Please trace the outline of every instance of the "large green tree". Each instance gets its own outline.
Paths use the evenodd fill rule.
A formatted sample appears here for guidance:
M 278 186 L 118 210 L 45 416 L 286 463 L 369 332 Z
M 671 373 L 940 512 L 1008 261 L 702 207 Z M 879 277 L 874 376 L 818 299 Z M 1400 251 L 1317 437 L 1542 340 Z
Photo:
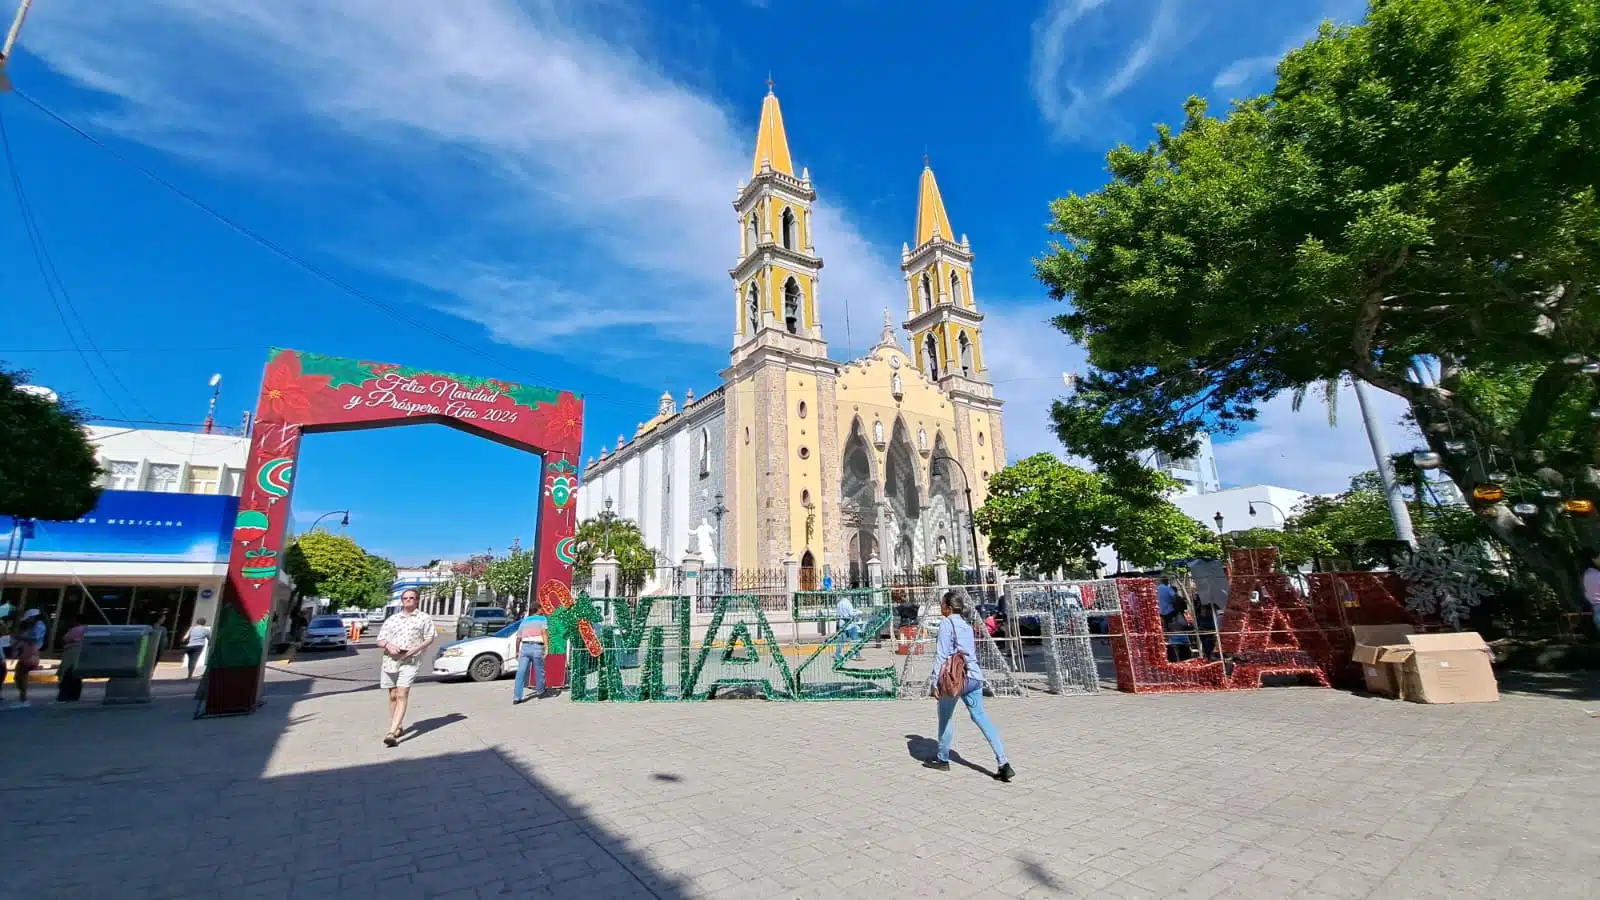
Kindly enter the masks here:
M 490 589 L 501 602 L 511 598 L 527 599 L 533 565 L 533 554 L 514 543 L 505 556 L 493 558 L 486 566 L 484 578 Z
M 1146 149 L 1118 147 L 1107 156 L 1111 182 L 1099 191 L 1055 201 L 1053 230 L 1062 236 L 1036 268 L 1054 296 L 1073 305 L 1056 324 L 1087 348 L 1092 369 L 1073 398 L 1052 410 L 1061 439 L 1113 477 L 1128 477 L 1136 451 L 1154 447 L 1178 458 L 1193 453 L 1197 429 L 1230 432 L 1279 392 L 1348 374 L 1407 400 L 1428 446 L 1467 497 L 1494 474 L 1521 473 L 1567 495 L 1599 499 L 1600 420 L 1566 423 L 1562 411 L 1600 406 L 1592 358 L 1599 356 L 1600 213 L 1595 196 L 1600 160 L 1600 7 L 1591 0 L 1375 0 L 1360 27 L 1328 27 L 1281 62 L 1273 92 L 1236 105 L 1220 120 L 1191 99 L 1180 131 L 1162 127 Z M 1578 543 L 1589 529 L 1547 512 L 1520 516 L 1509 497 L 1484 509 L 1484 522 L 1520 561 L 1567 595 L 1577 597 Z M 1524 387 L 1511 403 L 1495 402 L 1496 386 L 1512 373 Z M 1416 378 L 1420 361 L 1436 368 L 1437 378 Z
M 29 382 L 27 373 L 0 367 L 0 515 L 49 520 L 72 520 L 83 516 L 93 509 L 100 493 L 96 485 L 103 472 L 85 432 L 82 413 L 65 400 L 55 400 L 23 389 Z
M 989 554 L 1002 568 L 1020 572 L 1082 571 L 1089 566 L 1099 547 L 1111 546 L 1124 562 L 1141 567 L 1158 565 L 1169 560 L 1215 554 L 1216 543 L 1204 528 L 1159 495 L 1130 495 L 1117 491 L 1104 476 L 1069 465 L 1047 452 L 1015 462 L 991 476 L 986 500 L 975 516 L 978 525 L 988 539 Z M 1161 475 L 1153 484 L 1166 491 L 1178 487 L 1176 482 Z
M 640 590 L 657 564 L 655 551 L 648 547 L 636 522 L 609 515 L 603 515 L 580 522 L 575 533 L 576 543 L 574 570 L 578 580 L 585 581 L 591 578 L 594 561 L 607 553 L 618 561 L 620 589 L 624 594 L 632 594 Z
M 380 608 L 389 600 L 396 572 L 393 563 L 381 557 L 369 554 L 355 541 L 347 537 L 316 530 L 296 537 L 285 554 L 285 569 L 295 581 L 297 591 L 304 596 L 329 598 L 336 607 Z

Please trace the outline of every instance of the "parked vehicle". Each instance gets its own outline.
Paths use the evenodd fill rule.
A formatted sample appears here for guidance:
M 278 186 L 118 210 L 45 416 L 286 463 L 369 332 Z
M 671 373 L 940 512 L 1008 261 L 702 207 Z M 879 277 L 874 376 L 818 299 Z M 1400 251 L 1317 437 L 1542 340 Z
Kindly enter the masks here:
M 467 678 L 475 682 L 491 681 L 516 672 L 517 661 L 512 651 L 513 639 L 518 623 L 512 622 L 490 634 L 458 640 L 441 648 L 434 661 L 433 673 L 442 678 Z
M 365 614 L 359 611 L 353 611 L 349 612 L 345 612 L 340 615 L 341 620 L 347 629 L 352 626 L 356 626 L 356 635 L 358 639 L 363 636 L 367 626 L 368 621 Z
M 469 610 L 457 620 L 456 635 L 457 640 L 491 634 L 512 621 L 508 611 L 503 608 L 493 607 L 480 607 Z
M 312 618 L 302 633 L 300 644 L 301 650 L 322 649 L 346 649 L 348 645 L 348 630 L 344 619 L 338 616 L 323 615 Z

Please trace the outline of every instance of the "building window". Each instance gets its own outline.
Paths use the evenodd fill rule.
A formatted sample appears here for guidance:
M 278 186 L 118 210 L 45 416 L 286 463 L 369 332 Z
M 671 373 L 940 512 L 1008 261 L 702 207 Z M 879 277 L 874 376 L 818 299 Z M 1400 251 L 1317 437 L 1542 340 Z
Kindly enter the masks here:
M 801 400 L 798 404 L 798 415 L 801 420 L 807 418 L 808 411 L 806 402 Z
M 809 448 L 805 446 L 801 446 L 798 451 L 800 459 L 804 460 L 809 458 L 810 453 Z
M 950 276 L 950 285 L 952 301 L 957 305 L 961 305 L 964 299 L 962 283 L 957 273 L 952 272 Z
M 751 432 L 748 426 L 743 429 L 743 438 L 746 445 L 750 444 L 751 440 Z
M 178 492 L 180 484 L 180 466 L 173 464 L 152 464 L 148 467 L 147 482 L 147 490 L 155 492 Z
M 747 223 L 746 234 L 746 255 L 754 253 L 758 245 L 758 219 L 756 214 L 752 212 Z
M 187 480 L 183 492 L 197 494 L 218 494 L 220 485 L 220 469 L 215 467 L 190 466 Z
M 759 330 L 761 321 L 759 288 L 753 280 L 749 287 L 747 295 L 747 312 L 748 334 L 753 335 Z
M 702 477 L 708 475 L 710 471 L 710 437 L 708 429 L 702 429 L 700 436 L 699 473 Z
M 983 446 L 985 442 L 984 433 L 982 432 L 978 432 L 977 437 L 977 442 L 979 446 Z
M 924 273 L 921 279 L 920 286 L 920 290 L 923 309 L 931 308 L 932 303 L 931 290 L 931 280 L 927 273 Z
M 973 356 L 971 343 L 966 333 L 962 332 L 958 338 L 959 360 L 963 375 L 970 377 L 973 366 Z
M 784 289 L 784 306 L 785 324 L 787 331 L 791 334 L 797 334 L 801 302 L 801 289 L 795 280 L 791 277 L 786 281 Z
M 792 250 L 796 249 L 797 227 L 796 219 L 791 209 L 785 207 L 781 217 L 781 234 L 783 248 Z
M 925 339 L 924 348 L 925 366 L 931 380 L 937 381 L 940 376 L 938 365 L 937 343 L 934 335 L 930 333 Z
M 107 485 L 111 490 L 128 491 L 137 490 L 138 462 L 112 460 L 107 462 Z
M 230 495 L 237 496 L 241 493 L 243 469 L 228 467 L 224 469 L 223 485 L 221 492 Z
M 802 508 L 807 508 L 811 507 L 811 496 L 809 490 L 802 489 L 801 504 Z

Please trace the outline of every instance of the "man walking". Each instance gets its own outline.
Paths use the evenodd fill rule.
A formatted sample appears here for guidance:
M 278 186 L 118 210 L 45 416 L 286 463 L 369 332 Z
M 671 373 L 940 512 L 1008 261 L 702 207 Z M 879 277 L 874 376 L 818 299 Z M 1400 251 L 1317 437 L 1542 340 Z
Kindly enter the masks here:
M 379 686 L 387 690 L 391 715 L 390 729 L 382 739 L 390 747 L 396 746 L 403 731 L 403 722 L 407 710 L 409 690 L 418 672 L 421 655 L 435 639 L 437 630 L 432 618 L 418 609 L 419 595 L 415 589 L 406 589 L 401 596 L 401 610 L 387 618 L 380 630 L 377 643 L 383 654 Z
M 517 670 L 514 685 L 514 705 L 523 702 L 523 694 L 528 682 L 528 670 L 532 668 L 535 678 L 534 699 L 541 698 L 545 693 L 544 663 L 548 622 L 545 616 L 534 614 L 523 617 L 519 622 L 513 641 L 513 653 L 517 660 Z

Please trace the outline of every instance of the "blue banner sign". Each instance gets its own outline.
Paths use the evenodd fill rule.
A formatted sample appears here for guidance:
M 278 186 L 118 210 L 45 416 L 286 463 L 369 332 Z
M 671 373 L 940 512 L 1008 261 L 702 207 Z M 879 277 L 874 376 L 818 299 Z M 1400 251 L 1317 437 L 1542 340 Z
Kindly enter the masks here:
M 36 521 L 32 538 L 21 542 L 21 559 L 69 561 L 183 562 L 226 563 L 239 498 L 227 495 L 216 495 L 108 490 L 103 492 L 95 509 L 76 521 Z

